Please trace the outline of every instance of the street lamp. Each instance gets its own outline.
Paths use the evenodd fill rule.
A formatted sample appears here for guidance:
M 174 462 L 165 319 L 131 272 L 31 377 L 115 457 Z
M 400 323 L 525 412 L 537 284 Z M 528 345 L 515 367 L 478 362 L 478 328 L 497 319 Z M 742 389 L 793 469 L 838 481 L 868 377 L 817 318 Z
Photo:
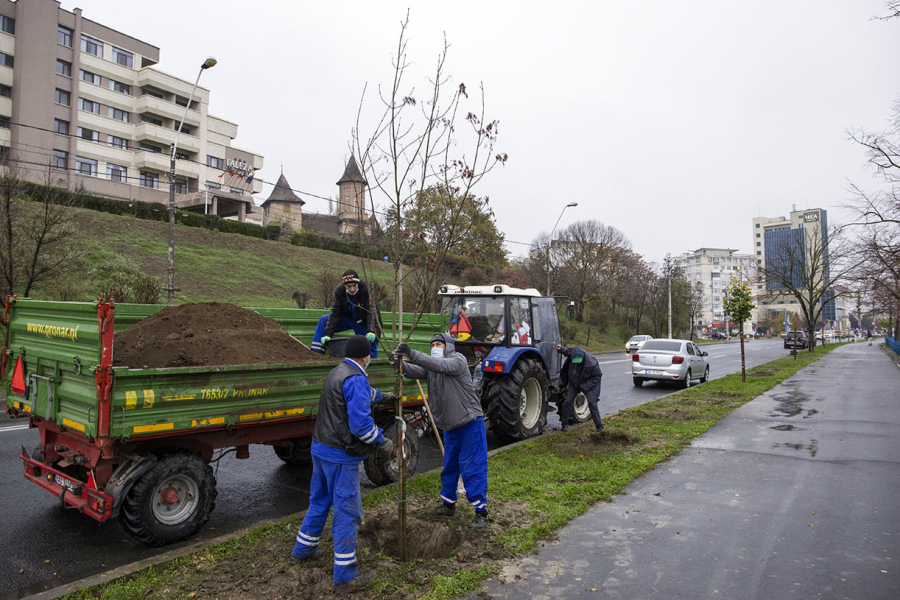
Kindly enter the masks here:
M 578 202 L 572 202 L 565 206 L 562 210 L 558 219 L 551 232 L 548 242 L 548 263 L 547 270 L 548 268 L 547 283 L 547 296 L 550 297 L 551 258 L 551 251 L 553 235 L 565 210 L 570 207 L 574 207 L 578 206 Z
M 169 180 L 169 217 L 168 240 L 168 267 L 167 272 L 168 306 L 174 306 L 174 256 L 175 234 L 175 164 L 178 138 L 181 131 L 194 94 L 198 85 L 200 76 L 203 71 L 216 65 L 217 61 L 214 57 L 208 57 L 202 64 L 190 95 L 182 118 L 177 129 L 171 152 Z

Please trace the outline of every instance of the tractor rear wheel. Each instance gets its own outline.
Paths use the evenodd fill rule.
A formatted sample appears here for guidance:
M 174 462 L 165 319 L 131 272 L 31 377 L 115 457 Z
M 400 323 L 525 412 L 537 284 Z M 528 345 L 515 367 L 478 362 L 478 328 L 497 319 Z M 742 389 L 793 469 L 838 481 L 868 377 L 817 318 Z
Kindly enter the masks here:
M 494 435 L 506 442 L 522 440 L 537 436 L 542 433 L 547 421 L 549 394 L 548 380 L 543 368 L 535 359 L 521 358 L 515 365 L 509 374 L 491 380 L 487 392 L 486 416 Z

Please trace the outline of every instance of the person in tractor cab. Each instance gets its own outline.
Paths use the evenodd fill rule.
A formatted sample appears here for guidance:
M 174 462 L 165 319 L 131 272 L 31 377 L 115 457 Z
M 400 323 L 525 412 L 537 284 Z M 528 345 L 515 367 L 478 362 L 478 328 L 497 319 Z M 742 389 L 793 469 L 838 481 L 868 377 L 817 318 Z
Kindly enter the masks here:
M 468 501 L 475 510 L 475 518 L 470 527 L 478 530 L 489 524 L 487 513 L 487 455 L 486 432 L 481 404 L 476 394 L 466 358 L 456 350 L 451 334 L 438 333 L 432 338 L 430 356 L 411 349 L 407 343 L 400 343 L 391 355 L 393 361 L 402 355 L 406 360 L 402 363 L 403 375 L 412 379 L 427 379 L 430 405 L 436 427 L 444 431 L 443 435 L 445 456 L 441 476 L 441 505 L 428 513 L 440 516 L 453 516 L 456 510 L 458 481 L 461 474 Z
M 372 288 L 368 283 L 360 279 L 356 271 L 349 269 L 343 273 L 341 284 L 335 289 L 333 303 L 330 313 L 320 318 L 310 347 L 313 351 L 324 354 L 326 344 L 335 333 L 352 329 L 356 334 L 365 336 L 371 345 L 371 357 L 376 359 L 378 334 L 382 328 L 375 298 Z
M 297 534 L 292 556 L 297 562 L 319 558 L 322 554 L 318 547 L 320 538 L 330 511 L 333 505 L 332 531 L 334 542 L 334 564 L 333 579 L 335 591 L 349 593 L 362 587 L 375 578 L 375 571 L 360 574 L 357 564 L 356 551 L 357 532 L 364 516 L 359 485 L 359 465 L 370 451 L 376 448 L 391 455 L 394 449 L 392 442 L 375 423 L 371 411 L 373 404 L 396 401 L 399 397 L 392 393 L 386 394 L 370 387 L 366 372 L 370 357 L 371 346 L 365 336 L 357 335 L 350 338 L 346 347 L 346 358 L 329 373 L 321 392 L 311 447 L 313 465 L 309 507 Z
M 604 429 L 597 404 L 600 395 L 602 374 L 599 364 L 593 356 L 580 347 L 569 348 L 558 344 L 555 348 L 567 358 L 560 371 L 561 382 L 566 389 L 566 397 L 560 411 L 560 419 L 562 432 L 568 430 L 573 411 L 575 399 L 580 392 L 584 394 L 588 404 L 592 419 L 599 433 Z

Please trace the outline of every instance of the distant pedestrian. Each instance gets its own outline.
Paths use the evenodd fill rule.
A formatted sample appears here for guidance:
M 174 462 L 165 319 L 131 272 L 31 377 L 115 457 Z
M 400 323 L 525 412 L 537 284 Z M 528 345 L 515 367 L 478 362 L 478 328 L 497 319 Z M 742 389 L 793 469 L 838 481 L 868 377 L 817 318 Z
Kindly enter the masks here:
M 321 317 L 318 322 L 310 348 L 314 351 L 324 354 L 326 343 L 338 332 L 352 330 L 357 334 L 365 336 L 371 345 L 371 358 L 377 358 L 377 341 L 382 330 L 380 318 L 373 289 L 368 283 L 360 279 L 356 271 L 348 268 L 343 274 L 341 284 L 336 288 L 330 313 Z
M 487 455 L 486 432 L 481 404 L 476 394 L 466 357 L 456 351 L 452 335 L 443 333 L 432 336 L 430 356 L 411 349 L 407 343 L 399 343 L 393 354 L 405 357 L 402 374 L 411 379 L 427 379 L 430 407 L 437 428 L 444 430 L 443 436 L 445 451 L 444 462 L 441 474 L 441 505 L 428 513 L 442 516 L 453 516 L 456 510 L 458 481 L 461 474 L 467 499 L 475 510 L 475 518 L 469 527 L 479 529 L 489 524 L 487 509 Z
M 867 330 L 866 332 L 866 336 L 868 341 L 868 345 L 870 346 L 872 345 L 871 334 L 871 330 Z
M 583 393 L 587 401 L 591 416 L 598 432 L 602 432 L 604 428 L 597 404 L 601 389 L 602 372 L 596 359 L 589 353 L 580 347 L 569 348 L 558 344 L 555 348 L 567 358 L 560 371 L 561 382 L 566 389 L 566 396 L 560 411 L 561 429 L 567 431 L 573 412 L 575 399 L 579 393 Z
M 300 561 L 321 557 L 318 546 L 329 512 L 333 506 L 332 536 L 334 541 L 334 564 L 333 579 L 335 591 L 348 593 L 359 589 L 376 577 L 374 570 L 360 575 L 357 563 L 356 548 L 357 532 L 364 516 L 359 485 L 359 465 L 375 447 L 389 454 L 393 453 L 393 443 L 373 421 L 371 406 L 380 402 L 396 400 L 396 394 L 384 394 L 379 390 L 371 388 L 365 371 L 370 361 L 371 345 L 364 335 L 350 337 L 346 347 L 346 358 L 330 372 L 322 388 L 311 446 L 313 470 L 310 486 L 310 504 L 297 535 L 292 557 Z

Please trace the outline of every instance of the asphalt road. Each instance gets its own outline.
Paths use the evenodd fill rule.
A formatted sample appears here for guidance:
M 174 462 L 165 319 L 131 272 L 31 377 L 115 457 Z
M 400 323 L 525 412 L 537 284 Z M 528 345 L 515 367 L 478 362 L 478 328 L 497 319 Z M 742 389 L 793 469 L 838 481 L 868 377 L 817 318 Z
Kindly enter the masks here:
M 163 550 L 146 547 L 130 538 L 114 520 L 101 524 L 72 510 L 61 510 L 53 496 L 23 479 L 20 455 L 22 446 L 30 450 L 39 443 L 38 433 L 21 420 L 14 420 L 0 413 L 0 476 L 4 484 L 0 496 L 0 513 L 6 517 L 0 535 L 0 542 L 6 551 L 0 554 L 0 600 L 21 597 L 158 554 Z M 230 453 L 219 462 L 216 472 L 218 495 L 215 509 L 205 530 L 181 545 L 190 544 L 244 528 L 254 523 L 284 516 L 307 509 L 310 470 L 284 465 L 268 447 L 252 446 L 249 459 L 239 460 Z M 604 373 L 600 407 L 602 414 L 610 414 L 674 391 L 675 387 L 648 382 L 636 389 L 631 382 L 630 357 L 623 352 L 597 355 Z M 740 370 L 739 342 L 702 345 L 710 356 L 712 379 Z M 780 340 L 754 340 L 745 343 L 747 368 L 767 362 L 786 353 Z M 433 438 L 422 437 L 418 473 L 441 466 L 440 452 Z M 546 430 L 559 429 L 557 414 L 551 413 Z M 489 448 L 501 445 L 488 434 Z M 371 485 L 363 475 L 363 485 Z

